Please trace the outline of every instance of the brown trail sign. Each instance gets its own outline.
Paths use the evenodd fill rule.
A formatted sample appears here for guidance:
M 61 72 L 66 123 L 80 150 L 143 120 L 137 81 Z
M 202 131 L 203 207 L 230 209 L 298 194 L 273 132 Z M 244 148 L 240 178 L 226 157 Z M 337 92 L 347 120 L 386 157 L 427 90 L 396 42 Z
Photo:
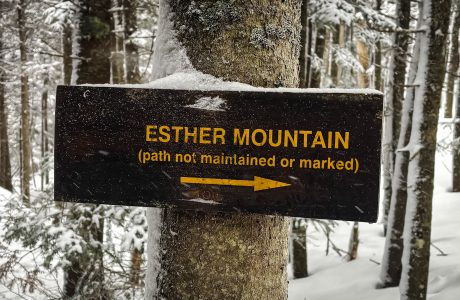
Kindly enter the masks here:
M 284 89 L 277 91 L 270 89 L 255 91 L 203 91 L 75 86 L 59 86 L 57 91 L 55 157 L 55 199 L 61 201 L 166 207 L 170 206 L 198 210 L 236 211 L 304 217 L 376 222 L 378 205 L 382 117 L 382 94 L 375 92 L 357 93 L 329 90 L 304 91 Z

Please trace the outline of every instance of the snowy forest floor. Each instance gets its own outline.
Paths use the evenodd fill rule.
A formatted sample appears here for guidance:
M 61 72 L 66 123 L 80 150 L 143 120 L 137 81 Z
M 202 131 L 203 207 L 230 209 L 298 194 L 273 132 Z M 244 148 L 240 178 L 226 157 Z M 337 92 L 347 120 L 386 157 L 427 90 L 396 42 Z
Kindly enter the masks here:
M 348 263 L 343 255 L 342 258 L 331 249 L 329 255 L 325 256 L 326 240 L 323 233 L 315 231 L 310 225 L 308 232 L 308 264 L 310 277 L 293 280 L 290 275 L 289 288 L 289 300 L 386 300 L 399 299 L 399 288 L 375 289 L 379 279 L 380 263 L 382 258 L 385 240 L 382 224 L 374 224 L 360 223 L 360 241 L 357 260 Z M 428 292 L 428 300 L 450 300 L 459 299 L 460 293 L 460 193 L 451 193 L 451 154 L 446 150 L 437 152 L 436 157 L 433 208 L 432 235 L 432 242 L 439 250 L 432 246 L 431 253 Z M 347 249 L 351 231 L 352 222 L 341 222 L 331 235 L 331 240 L 341 249 Z M 444 144 L 449 142 L 451 131 L 449 125 L 440 125 L 438 133 L 438 143 Z

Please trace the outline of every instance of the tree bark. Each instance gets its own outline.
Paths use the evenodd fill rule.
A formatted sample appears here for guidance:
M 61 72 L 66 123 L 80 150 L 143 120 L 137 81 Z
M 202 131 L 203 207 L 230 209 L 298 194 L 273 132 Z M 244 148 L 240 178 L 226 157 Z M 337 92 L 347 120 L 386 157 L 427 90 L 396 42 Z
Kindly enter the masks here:
M 381 42 L 379 39 L 375 48 L 375 64 L 374 62 L 375 68 L 375 83 L 374 85 L 376 90 L 382 90 L 382 47 Z M 376 5 L 376 11 L 380 13 L 382 2 L 382 0 L 377 0 Z
M 21 186 L 21 194 L 23 201 L 26 206 L 30 205 L 30 181 L 32 172 L 31 167 L 32 154 L 31 143 L 30 114 L 29 93 L 28 78 L 27 69 L 26 71 L 27 57 L 26 42 L 27 36 L 25 20 L 26 0 L 20 0 L 17 7 L 17 13 L 19 40 L 20 64 L 21 99 L 21 146 L 22 150 L 21 163 L 22 167 Z
M 453 154 L 452 161 L 453 159 L 452 168 L 452 192 L 460 192 L 460 126 L 459 117 L 460 107 L 459 100 L 457 97 L 457 103 L 456 112 L 454 116 L 456 121 L 453 126 L 453 137 L 454 141 L 452 150 Z M 457 89 L 460 89 L 460 80 L 458 80 Z
M 350 237 L 348 252 L 347 259 L 349 261 L 355 260 L 358 256 L 359 240 L 359 223 L 354 221 Z
M 365 41 L 361 39 L 358 39 L 356 43 L 356 51 L 358 59 L 363 69 L 358 72 L 358 86 L 361 88 L 368 88 L 370 83 L 369 74 L 368 76 L 367 71 L 369 68 L 369 49 Z
M 454 93 L 454 88 L 450 89 L 452 96 L 456 96 L 456 107 L 454 111 L 455 112 L 453 116 L 455 121 L 453 127 L 453 138 L 454 142 L 452 152 L 453 150 L 452 175 L 452 192 L 459 192 L 460 190 L 460 124 L 458 123 L 460 110 L 460 79 L 457 77 L 460 75 L 459 54 L 459 45 L 458 40 L 459 36 L 460 16 L 460 1 L 455 1 L 455 6 L 456 12 L 454 24 L 454 30 L 452 38 L 452 44 L 451 51 L 456 52 L 451 54 L 450 73 L 446 76 L 449 76 L 449 80 L 454 77 L 457 76 L 454 81 L 456 88 L 456 92 Z M 452 66 L 453 62 L 456 66 L 455 70 Z M 446 118 L 447 116 L 447 110 L 448 108 L 446 103 Z M 449 98 L 447 98 L 448 104 L 449 102 Z M 450 113 L 452 110 L 451 106 Z
M 310 85 L 312 74 L 312 67 L 311 69 L 312 60 L 313 32 L 313 24 L 311 20 L 308 20 L 308 38 L 307 45 L 308 45 L 306 53 L 307 58 L 306 65 L 306 76 L 307 74 L 306 83 L 306 87 L 310 87 Z
M 287 279 L 286 275 L 288 222 L 287 218 L 276 216 L 251 215 L 239 213 L 219 213 L 184 211 L 165 209 L 158 246 L 151 242 L 156 235 L 152 228 L 155 221 L 149 216 L 149 247 L 157 247 L 156 251 L 149 250 L 149 276 L 147 286 L 147 299 L 287 299 Z M 160 24 L 170 21 L 173 28 L 192 65 L 196 70 L 227 80 L 243 82 L 256 86 L 271 87 L 281 86 L 294 87 L 298 85 L 298 67 L 300 32 L 300 1 L 273 2 L 269 0 L 218 2 L 170 0 L 160 5 Z M 171 65 L 157 71 L 159 77 L 172 74 Z M 155 60 L 158 64 L 163 61 L 161 55 L 170 55 L 170 51 L 166 53 L 157 50 Z M 163 39 L 161 30 L 157 40 L 156 49 L 166 46 L 157 42 Z M 194 5 L 199 8 L 200 14 L 189 13 Z
M 70 85 L 71 83 L 72 69 L 73 62 L 72 61 L 72 29 L 70 25 L 69 24 L 65 24 L 62 34 L 62 41 L 63 63 L 63 81 L 64 85 Z
M 301 219 L 297 218 L 292 218 L 292 247 L 292 258 L 293 274 L 294 278 L 303 278 L 308 276 L 308 267 L 307 236 L 307 225 L 306 220 Z
M 421 33 L 421 42 L 420 59 L 417 77 L 423 79 L 415 89 L 415 98 L 409 152 L 410 158 L 408 172 L 408 204 L 407 208 L 404 233 L 405 237 L 403 259 L 406 263 L 403 267 L 400 287 L 401 299 L 426 299 L 430 252 L 433 184 L 435 151 L 436 151 L 436 137 L 442 88 L 445 72 L 445 50 L 449 19 L 444 17 L 444 13 L 452 9 L 450 0 L 433 1 L 427 0 L 423 2 L 422 13 L 424 17 L 422 28 L 427 28 L 426 32 Z
M 400 134 L 401 115 L 405 84 L 407 56 L 409 37 L 406 32 L 393 33 L 394 47 L 388 72 L 388 78 L 385 105 L 387 106 L 385 110 L 386 118 L 386 129 L 389 131 L 383 144 L 384 158 L 384 180 L 383 184 L 384 188 L 383 198 L 384 208 L 383 222 L 385 236 L 387 230 L 388 216 L 390 208 L 390 204 L 392 197 L 392 188 L 391 184 L 394 170 L 395 156 L 395 152 L 398 146 L 398 141 Z M 411 8 L 410 7 L 411 0 L 401 0 L 397 2 L 397 24 L 402 28 L 408 30 L 409 28 Z
M 11 166 L 9 150 L 8 129 L 8 122 L 5 90 L 6 72 L 0 67 L 0 186 L 10 191 L 13 190 L 11 174 Z M 0 54 L 3 49 L 3 33 L 1 28 L 0 30 Z
M 302 0 L 301 13 L 301 24 L 300 45 L 299 68 L 299 88 L 308 88 L 307 58 L 307 48 L 311 46 L 308 42 L 307 44 L 308 38 L 308 0 Z

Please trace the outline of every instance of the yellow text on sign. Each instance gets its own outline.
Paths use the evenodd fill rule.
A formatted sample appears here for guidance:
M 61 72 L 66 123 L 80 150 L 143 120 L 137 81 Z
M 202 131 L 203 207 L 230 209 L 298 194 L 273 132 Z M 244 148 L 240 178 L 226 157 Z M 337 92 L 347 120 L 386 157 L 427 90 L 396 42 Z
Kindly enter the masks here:
M 305 130 L 267 129 L 249 129 L 233 128 L 228 137 L 226 129 L 218 127 L 197 127 L 157 125 L 146 125 L 145 138 L 146 142 L 167 143 L 202 144 L 219 145 L 224 145 L 229 141 L 235 145 L 244 146 L 248 146 L 252 145 L 258 147 L 266 146 L 273 147 L 311 148 L 328 149 L 349 149 L 350 141 L 350 133 L 347 131 L 321 131 Z

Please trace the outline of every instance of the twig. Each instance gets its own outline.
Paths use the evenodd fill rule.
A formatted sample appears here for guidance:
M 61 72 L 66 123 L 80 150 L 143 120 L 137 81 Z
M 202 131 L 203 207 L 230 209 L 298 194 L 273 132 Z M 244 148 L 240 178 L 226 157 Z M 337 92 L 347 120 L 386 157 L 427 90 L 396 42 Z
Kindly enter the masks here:
M 370 258 L 369 257 L 369 261 L 370 261 L 378 265 L 382 264 L 381 263 Z
M 439 256 L 447 256 L 449 255 L 444 252 L 432 242 L 431 243 L 430 242 L 431 246 L 440 252 L 441 253 L 437 255 Z

